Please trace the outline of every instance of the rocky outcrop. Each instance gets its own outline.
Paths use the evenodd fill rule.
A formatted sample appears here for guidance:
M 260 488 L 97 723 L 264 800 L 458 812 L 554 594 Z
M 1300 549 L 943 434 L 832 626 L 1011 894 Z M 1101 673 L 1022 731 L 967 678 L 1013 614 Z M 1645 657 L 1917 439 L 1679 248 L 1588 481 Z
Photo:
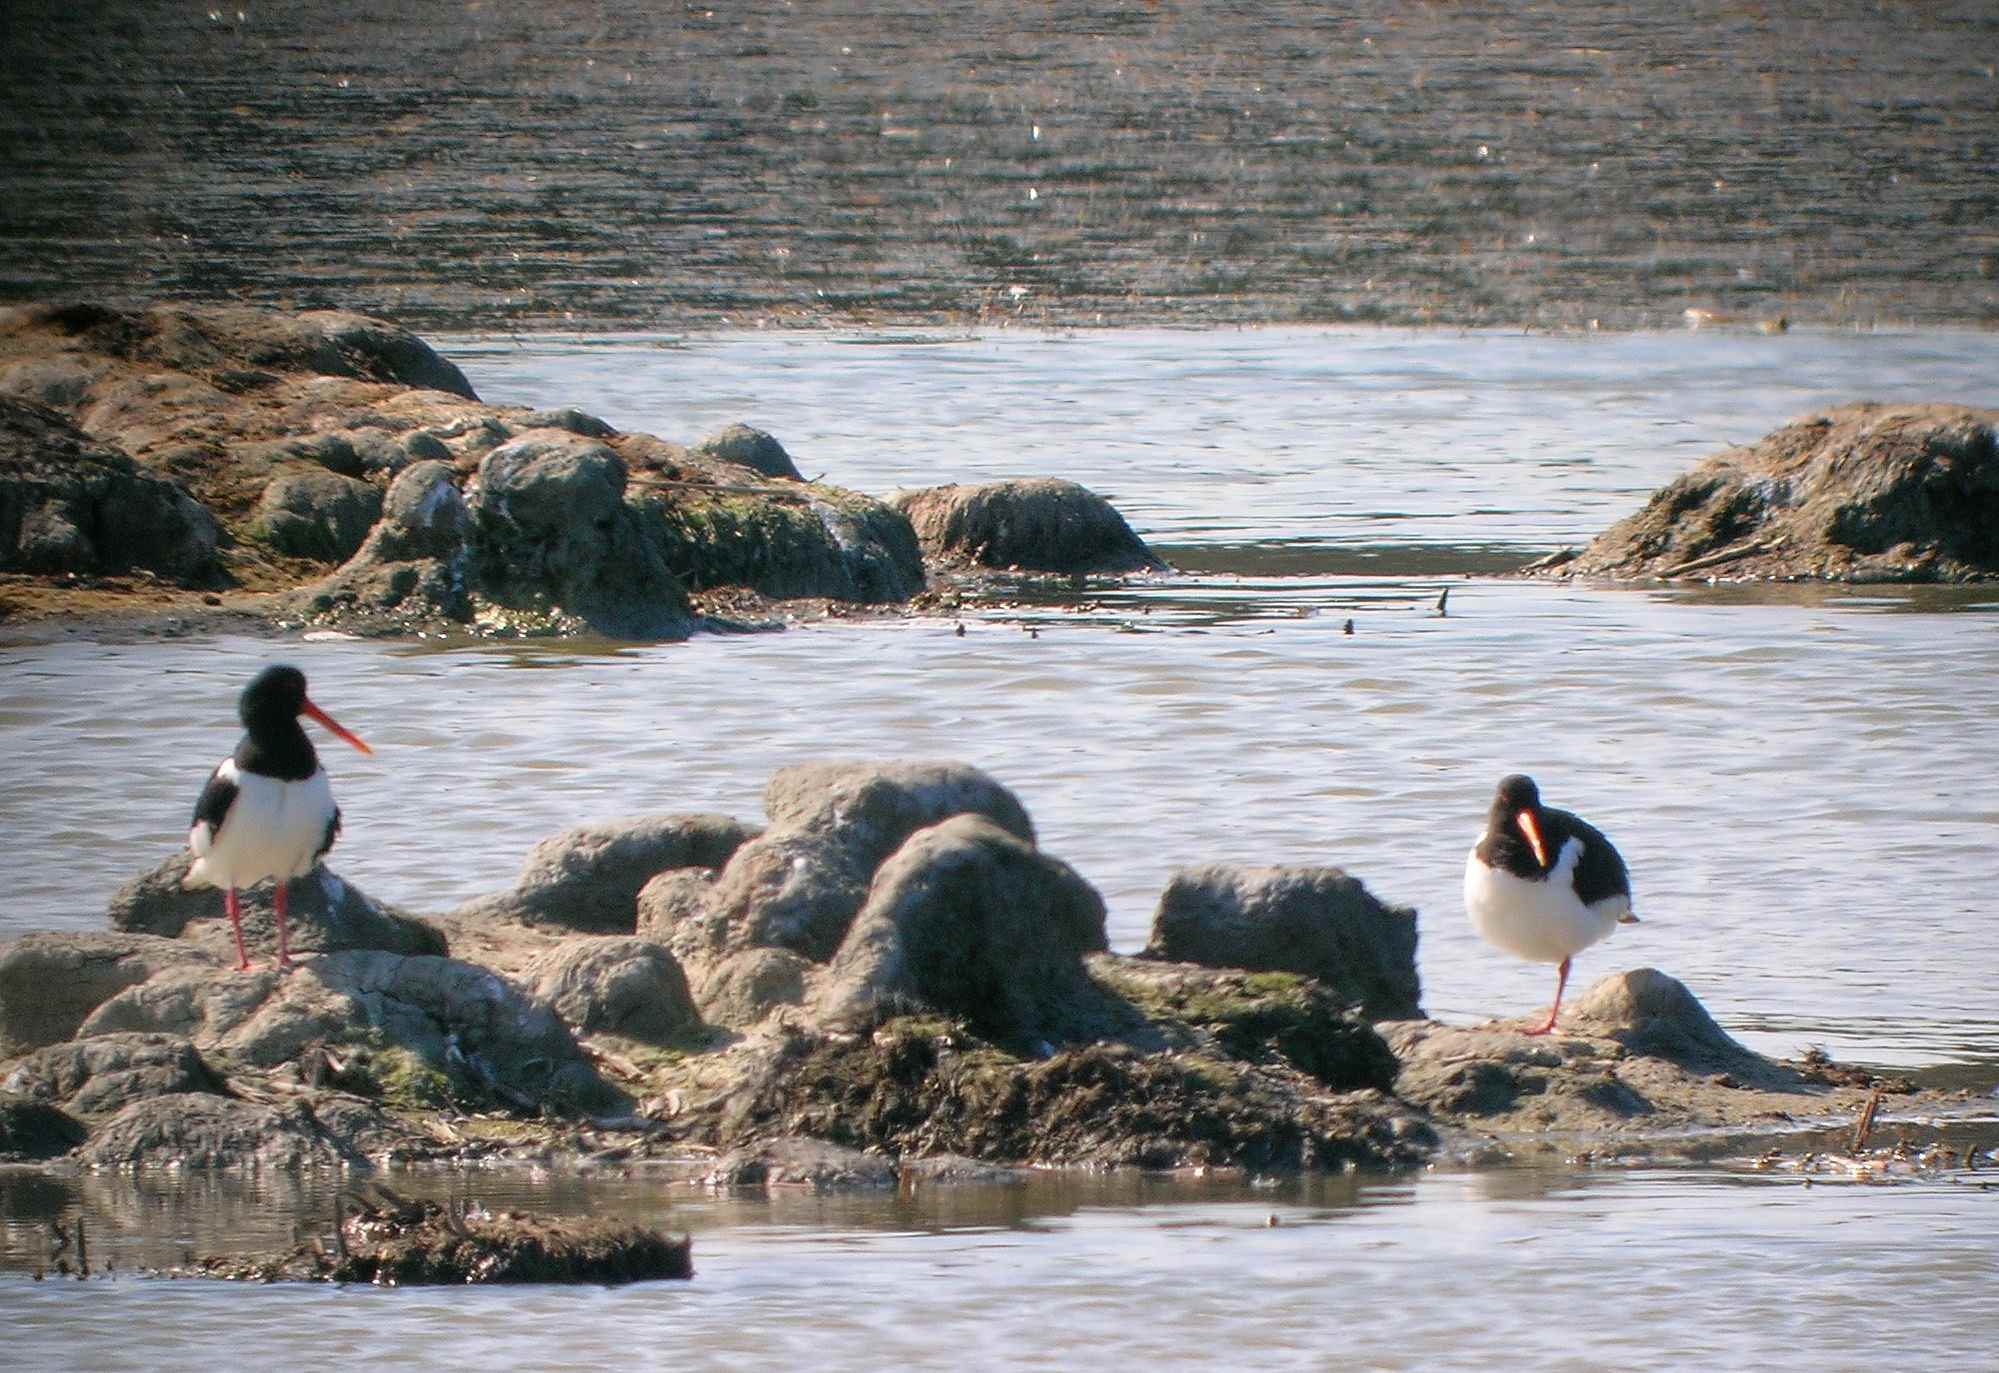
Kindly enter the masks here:
M 1165 567 L 1106 499 L 1071 481 L 1047 478 L 1009 480 L 973 486 L 951 485 L 895 492 L 890 502 L 908 517 L 927 556 L 946 563 L 1053 573 L 1123 573 L 1164 571 Z
M 1342 869 L 1303 867 L 1255 868 L 1217 865 L 1176 872 L 1160 898 L 1145 955 L 1168 960 L 1257 971 L 1293 972 L 1313 978 L 1371 1020 L 1410 1019 L 1422 1015 L 1416 966 L 1417 914 L 1413 908 L 1387 906 Z
M 692 869 L 706 873 L 720 868 L 757 832 L 728 817 L 709 814 L 669 814 L 624 818 L 581 825 L 542 840 L 531 849 L 512 889 L 473 900 L 453 913 L 454 921 L 515 920 L 587 933 L 631 935 L 639 928 L 638 895 L 659 874 Z
M 1999 411 L 1940 404 L 1854 404 L 1801 418 L 1752 445 L 1718 453 L 1654 494 L 1642 510 L 1613 526 L 1580 551 L 1554 555 L 1525 569 L 1536 575 L 1569 577 L 1775 579 L 1816 578 L 1865 582 L 1953 582 L 1999 578 Z
M 214 518 L 176 483 L 144 471 L 127 455 L 95 441 L 63 417 L 38 407 L 0 396 L 0 570 L 44 574 L 150 571 L 171 578 L 198 582 L 214 572 L 219 527 Z
M 703 1159 L 711 1182 L 875 1186 L 924 1155 L 996 1164 L 1307 1169 L 1578 1151 L 1641 1156 L 1712 1138 L 1850 1119 L 1874 1090 L 1908 1091 L 1855 1070 L 1773 1063 L 1729 1039 L 1682 984 L 1651 969 L 1616 974 L 1574 997 L 1556 1034 L 1388 1017 L 1415 1009 L 1413 913 L 1381 905 L 1338 869 L 1198 868 L 1176 876 L 1143 957 L 1106 950 L 1103 901 L 1082 876 L 1039 847 L 1021 801 L 987 773 L 956 763 L 815 763 L 773 776 L 763 834 L 715 816 L 647 817 L 576 828 L 536 847 L 516 888 L 440 917 L 463 956 L 335 946 L 352 939 L 434 938 L 323 872 L 296 884 L 328 900 L 295 970 L 232 970 L 221 920 L 190 909 L 181 854 L 122 890 L 111 935 L 32 935 L 0 951 L 0 1153 L 105 1166 L 300 1167 L 429 1158 Z
M 372 898 L 322 865 L 289 885 L 288 912 L 291 952 L 305 954 L 365 949 L 407 954 L 446 954 L 446 939 L 436 925 Z M 113 894 L 107 914 L 114 929 L 187 940 L 217 961 L 234 961 L 234 946 L 219 891 L 212 887 L 183 887 L 193 856 L 184 849 L 148 872 L 128 881 Z M 251 948 L 275 948 L 276 934 L 271 885 L 239 891 L 242 930 Z
M 760 601 L 874 605 L 903 603 L 926 585 L 916 534 L 903 514 L 868 496 L 804 480 L 773 436 L 734 425 L 689 448 L 616 428 L 573 406 L 539 411 L 480 403 L 457 369 L 393 324 L 330 311 L 291 315 L 232 307 L 173 306 L 144 310 L 35 306 L 0 310 L 0 394 L 60 407 L 57 416 L 12 399 L 22 458 L 10 479 L 5 425 L 0 423 L 0 561 L 40 575 L 149 571 L 230 591 L 281 592 L 267 608 L 289 627 L 308 622 L 370 633 L 595 634 L 637 638 L 681 637 L 702 623 L 693 592 L 754 611 Z M 305 562 L 341 564 L 301 587 Z

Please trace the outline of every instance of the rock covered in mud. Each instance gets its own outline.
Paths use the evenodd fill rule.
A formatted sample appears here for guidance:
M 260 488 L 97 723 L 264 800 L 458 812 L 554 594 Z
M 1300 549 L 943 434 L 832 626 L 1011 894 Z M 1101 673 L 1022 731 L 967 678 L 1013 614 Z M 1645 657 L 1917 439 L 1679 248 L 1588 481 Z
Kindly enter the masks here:
M 1999 577 L 1999 412 L 1956 404 L 1846 405 L 1795 421 L 1753 444 L 1714 455 L 1654 494 L 1642 510 L 1611 527 L 1577 554 L 1556 555 L 1526 569 L 1540 576 L 1632 578 L 1820 578 L 1862 581 L 1954 582 Z
M 296 955 L 365 948 L 404 954 L 445 954 L 448 950 L 443 932 L 419 917 L 372 898 L 322 865 L 289 884 L 288 910 L 291 951 Z M 184 849 L 150 871 L 124 883 L 111 897 L 108 914 L 114 929 L 188 940 L 218 961 L 235 961 L 234 945 L 219 888 L 182 885 L 194 860 Z M 264 884 L 239 892 L 242 931 L 254 963 L 260 950 L 276 950 L 274 885 Z
M 27 934 L 0 949 L 0 1058 L 67 1041 L 99 1005 L 123 990 L 171 969 L 210 969 L 222 967 L 222 959 L 184 942 L 147 933 L 66 933 L 40 932 Z
M 1419 1018 L 1420 985 L 1416 968 L 1417 926 L 1415 909 L 1386 905 L 1373 896 L 1362 883 L 1339 868 L 1211 865 L 1176 872 L 1159 899 L 1145 956 L 1168 960 L 1257 971 L 1293 972 L 1315 978 L 1374 1020 Z
M 1164 571 L 1166 567 L 1131 529 L 1121 514 L 1105 499 L 1073 481 L 1035 477 L 972 485 L 949 485 L 895 492 L 890 501 L 907 515 L 927 555 L 945 562 L 1053 573 L 1118 573 Z
M 131 457 L 93 439 L 63 416 L 0 395 L 0 571 L 52 574 L 118 573 L 142 569 L 175 579 L 202 579 L 213 571 L 220 528 L 214 517 L 175 482 L 144 471 Z
M 512 889 L 473 900 L 453 914 L 460 919 L 513 919 L 589 933 L 630 935 L 639 928 L 638 895 L 648 882 L 663 873 L 687 869 L 719 870 L 756 831 L 726 816 L 711 814 L 665 814 L 627 817 L 578 825 L 534 844 Z

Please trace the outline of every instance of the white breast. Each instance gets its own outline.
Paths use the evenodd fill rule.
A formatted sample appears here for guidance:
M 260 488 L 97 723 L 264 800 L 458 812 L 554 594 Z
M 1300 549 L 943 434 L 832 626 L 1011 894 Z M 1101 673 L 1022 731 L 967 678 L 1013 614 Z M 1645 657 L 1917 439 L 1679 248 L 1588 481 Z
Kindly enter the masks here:
M 239 789 L 219 832 L 210 833 L 207 826 L 197 823 L 190 831 L 189 844 L 197 859 L 186 879 L 187 884 L 242 888 L 270 878 L 288 879 L 311 871 L 335 810 L 329 779 L 322 768 L 304 781 L 288 782 L 236 770 L 233 761 L 223 764 L 222 774 Z
M 1530 961 L 1558 963 L 1609 935 L 1629 908 L 1629 897 L 1617 896 L 1587 906 L 1574 894 L 1573 877 L 1583 849 L 1581 841 L 1573 837 L 1566 841 L 1553 869 L 1544 880 L 1523 879 L 1503 869 L 1489 868 L 1478 860 L 1475 849 L 1466 862 L 1463 900 L 1477 934 L 1495 946 Z

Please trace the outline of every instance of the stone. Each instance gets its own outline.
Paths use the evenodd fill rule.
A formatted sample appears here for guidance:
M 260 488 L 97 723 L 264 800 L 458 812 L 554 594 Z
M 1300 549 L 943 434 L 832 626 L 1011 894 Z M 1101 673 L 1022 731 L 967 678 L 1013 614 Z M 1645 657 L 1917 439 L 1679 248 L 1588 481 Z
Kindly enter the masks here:
M 253 1167 L 292 1171 L 312 1167 L 364 1165 L 396 1150 L 414 1148 L 419 1142 L 409 1131 L 367 1104 L 326 1096 L 315 1102 L 295 1101 L 280 1107 L 206 1093 L 188 1093 L 135 1101 L 95 1129 L 74 1156 L 85 1167 L 170 1167 L 201 1170 Z
M 1213 865 L 1176 872 L 1160 898 L 1144 956 L 1209 966 L 1298 973 L 1320 981 L 1371 1020 L 1419 1018 L 1420 985 L 1416 968 L 1417 926 L 1414 908 L 1389 906 L 1376 899 L 1361 882 L 1337 867 L 1252 867 Z
M 552 1007 L 577 1034 L 607 1033 L 657 1043 L 698 1026 L 699 1021 L 684 972 L 665 946 L 626 935 L 569 939 L 534 961 L 523 974 L 537 998 Z
M 1825 578 L 1857 581 L 1955 582 L 1999 578 L 1999 411 L 1955 404 L 1845 405 L 1801 418 L 1750 445 L 1716 453 L 1655 493 L 1641 510 L 1609 528 L 1582 550 L 1545 558 L 1524 570 L 1543 576 L 1638 578 Z
M 1083 965 L 1085 955 L 1107 949 L 1103 899 L 1072 869 L 980 815 L 959 815 L 913 835 L 877 872 L 866 901 L 827 971 L 818 1006 L 821 1023 L 839 1027 L 862 1027 L 881 1016 L 916 1004 L 959 1017 L 982 1033 L 1007 1043 L 1061 1037 L 1068 1018 L 1095 994 Z
M 111 1116 L 136 1100 L 168 1094 L 222 1091 L 222 1085 L 187 1039 L 169 1035 L 117 1033 L 48 1045 L 22 1058 L 9 1073 L 0 1089 L 33 1100 L 51 1103 L 80 1118 Z
M 120 573 L 142 568 L 180 581 L 203 578 L 214 570 L 220 527 L 212 515 L 174 482 L 142 471 L 130 456 L 95 440 L 54 412 L 0 397 L 0 570 L 34 573 Z
M 448 948 L 443 932 L 413 914 L 374 899 L 323 865 L 290 883 L 288 909 L 291 953 L 297 956 L 353 949 L 371 949 L 408 954 L 445 954 Z M 122 885 L 111 897 L 108 915 L 114 929 L 185 939 L 206 951 L 214 961 L 234 964 L 234 944 L 219 889 L 182 886 L 193 860 L 184 849 Z M 242 931 L 253 962 L 277 944 L 271 883 L 239 891 Z
M 504 607 L 562 616 L 602 633 L 629 638 L 684 637 L 693 616 L 684 589 L 669 569 L 659 538 L 624 502 L 627 473 L 623 461 L 602 443 L 544 429 L 515 438 L 484 455 L 471 499 L 470 570 L 482 596 Z
M 578 826 L 538 842 L 529 852 L 513 890 L 475 899 L 454 914 L 459 917 L 516 919 L 591 933 L 632 935 L 639 924 L 638 895 L 658 875 L 680 869 L 712 870 L 721 867 L 755 831 L 728 817 L 710 814 L 667 814 L 607 820 Z
M 359 550 L 382 511 L 383 493 L 368 483 L 328 471 L 295 470 L 280 473 L 267 484 L 250 528 L 280 554 L 333 562 L 345 561 Z
M 803 482 L 803 478 L 790 456 L 777 439 L 763 431 L 742 423 L 733 423 L 701 440 L 690 450 L 696 455 L 747 467 L 767 477 Z
M 168 969 L 203 969 L 221 966 L 217 957 L 182 942 L 148 933 L 35 933 L 26 934 L 0 950 L 0 1059 L 68 1040 L 98 1007 L 122 991 Z
M 1035 477 L 972 485 L 950 485 L 894 492 L 889 502 L 907 515 L 926 556 L 942 561 L 983 567 L 1069 574 L 1165 571 L 1165 567 L 1108 501 L 1079 484 L 1061 479 Z

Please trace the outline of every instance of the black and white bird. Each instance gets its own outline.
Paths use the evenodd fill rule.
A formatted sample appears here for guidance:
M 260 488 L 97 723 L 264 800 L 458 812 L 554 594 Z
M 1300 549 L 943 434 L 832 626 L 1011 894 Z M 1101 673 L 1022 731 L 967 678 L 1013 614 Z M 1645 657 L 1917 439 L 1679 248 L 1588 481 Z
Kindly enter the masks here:
M 309 717 L 364 754 L 372 750 L 308 699 L 305 676 L 296 668 L 279 665 L 262 670 L 241 694 L 238 713 L 246 731 L 233 753 L 215 768 L 196 802 L 188 842 L 195 859 L 182 885 L 223 887 L 241 971 L 249 967 L 241 929 L 238 889 L 275 878 L 274 907 L 278 936 L 277 967 L 290 967 L 286 896 L 290 879 L 308 873 L 333 844 L 342 822 L 326 773 L 298 717 Z
M 1611 934 L 1619 923 L 1635 923 L 1627 865 L 1602 832 L 1570 812 L 1543 806 L 1536 783 L 1525 775 L 1511 775 L 1499 782 L 1483 833 L 1466 860 L 1464 902 L 1474 928 L 1488 943 L 1524 959 L 1559 964 L 1555 999 L 1545 1023 L 1525 1032 L 1532 1036 L 1553 1031 L 1574 955 Z

